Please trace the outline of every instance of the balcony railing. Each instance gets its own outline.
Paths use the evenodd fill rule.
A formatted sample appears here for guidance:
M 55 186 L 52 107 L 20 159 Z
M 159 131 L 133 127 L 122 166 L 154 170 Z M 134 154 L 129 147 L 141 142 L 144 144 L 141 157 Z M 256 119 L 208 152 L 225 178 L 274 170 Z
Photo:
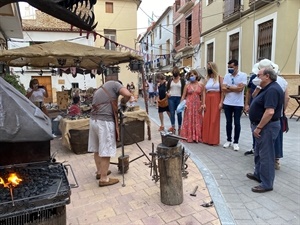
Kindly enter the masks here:
M 230 19 L 235 16 L 240 14 L 243 10 L 244 8 L 242 4 L 238 3 L 238 1 L 230 0 L 226 0 L 224 1 L 223 14 L 223 21 Z
M 194 2 L 191 0 L 185 0 L 185 3 L 179 8 L 178 12 L 183 14 L 185 13 L 194 6 Z
M 276 0 L 261 1 L 263 0 L 249 0 L 249 7 L 254 7 L 254 4 L 256 8 L 257 8 L 263 5 L 269 4 L 274 2 Z

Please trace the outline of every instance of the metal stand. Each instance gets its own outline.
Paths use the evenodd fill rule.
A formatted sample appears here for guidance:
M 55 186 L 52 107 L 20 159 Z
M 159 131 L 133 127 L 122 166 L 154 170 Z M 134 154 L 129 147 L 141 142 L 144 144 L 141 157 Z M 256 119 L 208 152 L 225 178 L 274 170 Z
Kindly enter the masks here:
M 129 168 L 129 164 L 134 161 L 144 156 L 148 159 L 149 163 L 150 161 L 150 159 L 136 141 L 129 133 L 126 129 L 125 127 L 124 118 L 126 117 L 121 109 L 120 108 L 118 112 L 119 114 L 120 123 L 121 129 L 120 135 L 121 143 L 121 148 L 122 154 L 118 159 L 118 163 L 110 162 L 110 164 L 118 165 L 119 171 L 123 172 L 122 173 L 123 182 L 122 187 L 126 186 L 125 183 L 124 173 L 126 173 Z M 124 131 L 126 131 L 128 136 L 131 138 L 138 147 L 143 154 L 129 161 L 129 156 L 127 155 L 125 155 L 124 144 Z M 126 166 L 125 164 L 126 162 Z

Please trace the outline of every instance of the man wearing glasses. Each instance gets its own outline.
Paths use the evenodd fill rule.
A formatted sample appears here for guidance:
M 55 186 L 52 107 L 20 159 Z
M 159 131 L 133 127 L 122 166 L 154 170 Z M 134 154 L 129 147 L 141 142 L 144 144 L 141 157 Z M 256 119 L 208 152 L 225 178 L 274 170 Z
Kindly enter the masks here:
M 253 100 L 250 106 L 249 117 L 253 134 L 255 138 L 256 144 L 254 159 L 255 165 L 254 173 L 249 173 L 246 175 L 249 179 L 254 180 L 260 183 L 260 185 L 253 187 L 251 191 L 260 193 L 273 190 L 273 184 L 275 176 L 275 148 L 274 144 L 280 129 L 280 120 L 283 105 L 284 95 L 283 91 L 278 83 L 276 82 L 277 76 L 273 69 L 267 69 L 266 68 L 259 70 L 257 76 L 260 81 L 260 85 L 262 89 L 259 93 Z
M 228 62 L 228 73 L 225 75 L 222 86 L 222 90 L 225 95 L 223 103 L 223 107 L 226 119 L 226 128 L 227 140 L 223 146 L 225 148 L 232 146 L 234 151 L 239 151 L 239 146 L 238 144 L 240 135 L 241 127 L 240 120 L 242 112 L 244 105 L 244 88 L 247 83 L 247 75 L 244 73 L 239 71 L 238 64 L 238 60 L 233 59 Z M 234 137 L 232 141 L 232 118 L 234 121 Z

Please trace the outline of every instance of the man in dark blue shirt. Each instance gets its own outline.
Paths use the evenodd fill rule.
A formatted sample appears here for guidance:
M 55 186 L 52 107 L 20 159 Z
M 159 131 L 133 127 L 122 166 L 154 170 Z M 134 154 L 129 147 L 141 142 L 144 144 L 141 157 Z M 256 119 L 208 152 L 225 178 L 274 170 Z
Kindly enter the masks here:
M 256 146 L 254 155 L 255 167 L 254 173 L 248 173 L 246 176 L 250 179 L 260 182 L 260 185 L 253 187 L 251 191 L 260 193 L 273 190 L 273 184 L 275 176 L 275 155 L 274 142 L 278 135 L 280 127 L 280 119 L 284 96 L 282 89 L 276 81 L 277 76 L 273 69 L 261 69 L 256 76 L 261 80 L 260 85 L 262 89 L 259 93 L 253 100 L 250 106 L 249 115 L 252 131 L 256 142 Z

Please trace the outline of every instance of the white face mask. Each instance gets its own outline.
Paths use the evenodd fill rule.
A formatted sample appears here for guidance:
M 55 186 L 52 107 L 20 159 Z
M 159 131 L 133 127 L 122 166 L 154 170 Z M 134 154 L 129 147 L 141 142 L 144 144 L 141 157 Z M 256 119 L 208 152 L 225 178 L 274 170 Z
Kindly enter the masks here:
M 256 77 L 252 80 L 252 81 L 255 86 L 259 86 L 262 80 L 260 78 Z

